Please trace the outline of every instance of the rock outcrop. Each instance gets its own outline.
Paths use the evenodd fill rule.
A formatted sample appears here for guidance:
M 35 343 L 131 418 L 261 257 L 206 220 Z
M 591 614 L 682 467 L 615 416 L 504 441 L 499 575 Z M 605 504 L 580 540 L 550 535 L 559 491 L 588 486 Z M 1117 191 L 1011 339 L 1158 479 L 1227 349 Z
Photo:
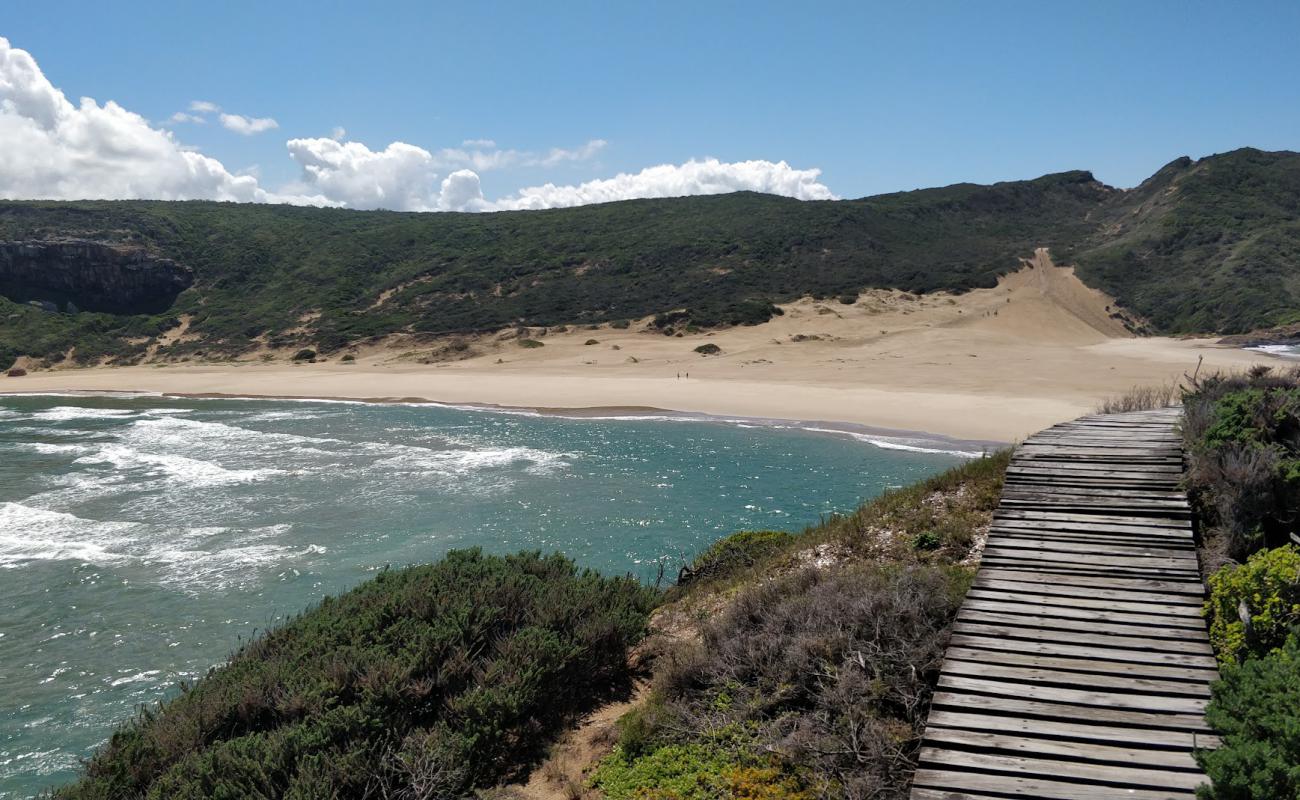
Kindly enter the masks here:
M 62 311 L 74 313 L 80 310 L 123 314 L 158 313 L 170 307 L 178 295 L 193 283 L 193 271 L 169 259 L 154 257 L 142 248 L 82 240 L 0 242 L 0 294 L 17 302 L 36 302 L 47 308 L 52 304 Z

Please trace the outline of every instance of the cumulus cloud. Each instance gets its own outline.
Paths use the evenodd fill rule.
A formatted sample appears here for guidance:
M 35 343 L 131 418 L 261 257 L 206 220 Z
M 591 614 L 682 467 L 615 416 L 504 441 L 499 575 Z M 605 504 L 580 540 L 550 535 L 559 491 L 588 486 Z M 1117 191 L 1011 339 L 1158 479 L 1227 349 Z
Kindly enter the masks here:
M 263 191 L 252 176 L 236 176 L 215 159 L 184 149 L 169 131 L 152 127 L 147 120 L 110 100 L 102 105 L 90 98 L 82 98 L 76 106 L 47 80 L 32 56 L 0 36 L 0 198 L 84 199 L 101 198 L 209 199 L 266 202 L 280 199 L 309 200 L 305 198 L 281 198 Z
M 336 204 L 356 208 L 424 211 L 438 209 L 440 196 L 439 167 L 429 151 L 401 142 L 394 142 L 381 151 L 372 151 L 365 144 L 326 138 L 290 139 L 286 144 L 291 158 L 302 168 L 302 190 Z
M 272 118 L 252 118 L 234 114 L 223 113 L 218 117 L 222 125 L 227 129 L 246 136 L 255 134 L 278 128 L 279 126 L 276 120 Z
M 593 140 L 574 150 L 554 149 L 545 155 L 510 149 L 497 149 L 491 140 L 474 140 L 471 147 L 449 148 L 431 151 L 402 142 L 394 142 L 378 152 L 359 142 L 343 141 L 336 138 L 294 138 L 287 143 L 290 156 L 302 169 L 302 179 L 297 189 L 338 204 L 356 208 L 382 208 L 413 211 L 452 210 L 490 210 L 493 205 L 482 196 L 479 173 L 512 166 L 553 164 L 590 158 L 606 145 L 603 140 Z
M 618 174 L 615 178 L 595 180 L 575 185 L 558 186 L 552 183 L 523 189 L 513 195 L 490 203 L 492 210 L 554 208 L 631 199 L 717 194 L 745 190 L 781 195 L 803 200 L 835 200 L 835 195 L 819 180 L 821 169 L 794 169 L 784 161 L 776 162 L 757 160 L 727 163 L 712 158 L 702 160 L 691 160 L 679 165 L 666 164 L 647 168 L 635 174 Z
M 301 180 L 275 193 L 260 186 L 256 169 L 232 174 L 220 161 L 183 146 L 170 130 L 157 126 L 110 100 L 101 105 L 89 97 L 75 105 L 46 78 L 31 55 L 0 37 L 0 199 L 208 199 L 247 202 L 272 202 L 420 211 L 481 211 L 552 208 L 629 199 L 720 193 L 746 189 L 809 200 L 834 198 L 816 169 L 794 169 L 783 161 L 722 162 L 714 158 L 662 165 L 580 184 L 531 186 L 494 201 L 483 196 L 480 172 L 519 166 L 546 167 L 594 159 L 608 144 L 595 138 L 580 146 L 539 152 L 499 148 L 491 139 L 465 140 L 460 147 L 431 151 L 399 140 L 378 151 L 344 139 L 346 131 L 336 127 L 331 138 L 294 138 L 286 143 L 289 156 L 301 168 Z M 225 113 L 212 101 L 196 100 L 170 118 L 172 124 L 202 124 L 213 114 L 228 129 L 247 135 L 278 128 L 276 120 Z

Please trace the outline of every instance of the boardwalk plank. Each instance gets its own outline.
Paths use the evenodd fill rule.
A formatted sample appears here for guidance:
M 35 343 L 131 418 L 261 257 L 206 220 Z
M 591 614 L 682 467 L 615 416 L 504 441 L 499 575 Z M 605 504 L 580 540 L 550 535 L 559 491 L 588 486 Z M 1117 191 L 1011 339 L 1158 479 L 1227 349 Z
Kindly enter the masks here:
M 1193 749 L 1219 745 L 1202 716 L 1217 669 L 1201 613 L 1205 590 L 1200 578 L 1191 509 L 1181 488 L 1182 455 L 1178 408 L 1146 412 L 1088 416 L 1050 428 L 1022 443 L 1013 456 L 974 583 L 959 611 L 934 694 L 911 800 L 981 800 L 1027 796 L 1055 800 L 1190 798 L 1205 779 L 1192 756 Z

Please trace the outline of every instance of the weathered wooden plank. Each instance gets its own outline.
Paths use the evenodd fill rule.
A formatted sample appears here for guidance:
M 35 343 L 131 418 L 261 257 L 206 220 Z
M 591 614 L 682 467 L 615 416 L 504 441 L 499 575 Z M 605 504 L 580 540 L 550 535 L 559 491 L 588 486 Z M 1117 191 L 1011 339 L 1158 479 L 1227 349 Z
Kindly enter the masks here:
M 1062 758 L 1070 760 L 1107 763 L 1128 767 L 1175 771 L 1198 772 L 1198 767 L 1190 752 L 1074 741 L 1061 741 L 1029 735 L 1013 735 L 1002 733 L 975 733 L 958 728 L 933 727 L 927 729 L 924 740 L 925 746 L 936 747 L 949 744 L 961 749 L 984 753 L 993 751 L 999 754 L 1052 759 Z
M 1118 792 L 1115 786 L 1050 780 L 1041 778 L 1003 775 L 925 767 L 917 770 L 913 780 L 914 787 L 912 797 L 916 800 L 953 800 L 957 798 L 985 798 L 979 791 L 993 791 L 1000 800 L 1010 797 L 1036 798 L 1040 800 L 1175 800 L 1195 798 L 1195 792 L 1163 789 L 1158 790 L 1126 789 Z M 916 792 L 932 792 L 927 795 Z
M 1159 749 L 1188 752 L 1197 749 L 1212 749 L 1219 745 L 1219 738 L 1210 734 L 1102 724 L 1084 724 L 1074 720 L 1057 720 L 937 709 L 932 711 L 927 722 L 927 735 L 931 726 L 943 728 L 993 732 L 1032 736 L 1047 736 L 1062 740 L 1085 741 L 1116 745 L 1133 745 L 1155 750 Z
M 1010 528 L 995 524 L 989 531 L 1000 540 L 1005 539 L 1088 544 L 1094 545 L 1093 551 L 1102 548 L 1115 552 L 1130 552 L 1132 548 L 1158 549 L 1175 553 L 1186 552 L 1195 553 L 1195 543 L 1192 537 L 1154 537 L 1126 534 L 1107 534 L 1096 532 L 1062 531 L 1026 528 Z
M 1091 674 L 1180 681 L 1200 683 L 1202 690 L 1208 691 L 1207 686 L 1217 675 L 1212 668 L 1181 666 L 1056 655 L 1048 656 L 1012 650 L 991 650 L 950 643 L 945 653 L 945 658 L 975 663 L 995 664 L 1067 671 Z
M 1063 605 L 1038 604 L 976 596 L 968 598 L 962 608 L 995 613 L 1023 615 L 1059 620 L 1063 619 L 1118 624 L 1171 630 L 1163 632 L 1169 635 L 1182 636 L 1186 630 L 1203 631 L 1205 626 L 1202 620 L 1194 617 L 1114 611 Z
M 1074 632 L 1099 636 L 1112 635 L 1127 638 L 1139 638 L 1155 641 L 1189 644 L 1207 641 L 1203 635 L 1197 636 L 1197 631 L 1184 628 L 1158 627 L 1137 623 L 1106 622 L 1046 616 L 1039 609 L 1029 608 L 1027 613 L 1008 613 L 963 605 L 957 617 L 958 621 L 997 625 L 1006 628 L 1032 629 L 1044 632 Z M 1203 649 L 1209 650 L 1208 643 Z
M 979 573 L 993 579 L 1012 580 L 1059 585 L 1133 591 L 1167 595 L 1183 595 L 1203 600 L 1205 589 L 1198 577 L 1176 580 L 1162 580 L 1134 577 L 1101 578 L 1086 576 L 1069 576 L 1064 578 L 1054 575 L 1047 575 L 1035 570 L 1025 570 L 996 568 L 985 570 L 982 566 Z
M 968 694 L 975 693 L 1041 700 L 1079 706 L 1087 706 L 1114 709 L 1192 714 L 1203 714 L 1208 699 L 1157 694 L 1131 694 L 1115 691 L 1103 691 L 1042 685 L 1028 680 L 981 678 L 942 673 L 938 684 L 939 688 Z
M 968 591 L 968 596 L 977 599 L 1038 605 L 1046 609 L 1059 607 L 1086 610 L 1103 610 L 1157 615 L 1191 620 L 1196 623 L 1193 627 L 1203 627 L 1204 623 L 1200 606 L 1187 604 L 1179 605 L 1129 602 L 1115 599 L 1102 599 L 1071 597 L 1025 591 L 1001 590 L 977 584 Z
M 1192 569 L 1199 569 L 1199 563 L 1194 549 L 1183 548 L 1179 549 L 1130 541 L 1109 542 L 1104 539 L 1097 540 L 1090 548 L 1087 543 L 1069 538 L 1023 532 L 1015 533 L 998 533 L 989 539 L 999 547 L 1010 549 L 1027 549 L 1065 554 L 1100 555 L 1126 558 L 1137 557 L 1170 561 L 1180 565 L 1190 564 Z
M 1074 690 L 1102 690 L 1122 694 L 1139 694 L 1178 697 L 1209 698 L 1210 692 L 1207 683 L 1147 678 L 1130 675 L 1113 675 L 995 663 L 962 659 L 949 656 L 942 665 L 945 674 L 983 680 L 1002 680 L 1028 684 L 1038 687 L 1045 686 Z
M 1097 554 L 1082 552 L 1074 553 L 1040 547 L 1020 546 L 1011 541 L 990 538 L 985 551 L 986 556 L 1002 556 L 1021 560 L 1054 562 L 1063 561 L 1076 566 L 1099 566 L 1129 568 L 1143 567 L 1170 570 L 1182 570 L 1196 575 L 1198 569 L 1194 556 L 1191 560 L 1177 556 L 1129 556 L 1118 554 Z
M 1157 666 L 1166 665 L 1216 672 L 1216 662 L 1212 656 L 1198 653 L 1168 652 L 1156 652 L 1098 645 L 1051 641 L 1035 641 L 979 633 L 963 632 L 951 634 L 949 642 L 950 647 L 977 648 L 983 652 L 1001 652 L 1032 655 L 1074 657 L 1082 659 L 1097 659 L 1112 662 L 1127 662 L 1139 665 Z
M 1039 581 L 1011 578 L 996 574 L 991 571 L 978 573 L 974 586 L 984 589 L 1032 593 L 1070 598 L 1101 600 L 1110 600 L 1138 605 L 1174 605 L 1200 613 L 1202 605 L 1200 595 L 1167 593 L 1123 587 L 1112 588 L 1108 587 L 1079 586 L 1053 581 Z
M 1130 788 L 1167 791 L 1172 789 L 1191 792 L 1206 779 L 1195 772 L 1167 769 L 1133 768 L 1055 760 L 976 753 L 958 750 L 923 747 L 919 759 L 922 765 L 995 772 L 1011 772 L 1039 778 L 1069 778 L 1112 787 L 1112 798 L 1117 789 Z
M 1146 710 L 1078 705 L 1022 696 L 991 695 L 943 690 L 936 692 L 932 700 L 932 707 L 946 710 L 994 714 L 1029 720 L 1042 719 L 1086 725 L 1100 724 L 1173 731 L 1203 735 L 1213 735 L 1201 713 L 1165 713 Z
M 1140 632 L 1127 636 L 1113 633 L 1074 629 L 1051 629 L 1032 626 L 1021 626 L 982 619 L 978 616 L 966 618 L 959 616 L 953 627 L 954 632 L 1036 642 L 1089 645 L 1101 647 L 1158 653 L 1167 652 L 1211 656 L 1212 651 L 1207 642 L 1196 640 L 1172 639 L 1157 639 Z
M 1074 522 L 1092 524 L 1113 524 L 1140 527 L 1159 527 L 1191 530 L 1191 523 L 1185 520 L 1180 520 L 1107 514 L 1080 514 L 1058 510 L 1030 511 L 1000 508 L 995 513 L 995 519 L 1016 519 L 1043 522 Z

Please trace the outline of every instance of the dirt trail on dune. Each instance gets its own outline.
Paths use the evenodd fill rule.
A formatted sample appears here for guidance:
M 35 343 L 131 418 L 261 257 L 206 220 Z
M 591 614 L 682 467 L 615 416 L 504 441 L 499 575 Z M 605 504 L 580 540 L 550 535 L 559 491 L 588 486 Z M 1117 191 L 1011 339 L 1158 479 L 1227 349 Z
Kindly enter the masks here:
M 1037 248 L 1032 258 L 1024 260 L 1022 270 L 1003 276 L 997 288 L 1007 291 L 1011 297 L 1006 308 L 999 311 L 997 327 L 1040 341 L 1083 344 L 1133 336 L 1118 315 L 1118 307 L 1114 300 L 1101 291 L 1087 287 L 1076 276 L 1072 267 L 1059 267 L 1054 264 L 1046 248 Z

